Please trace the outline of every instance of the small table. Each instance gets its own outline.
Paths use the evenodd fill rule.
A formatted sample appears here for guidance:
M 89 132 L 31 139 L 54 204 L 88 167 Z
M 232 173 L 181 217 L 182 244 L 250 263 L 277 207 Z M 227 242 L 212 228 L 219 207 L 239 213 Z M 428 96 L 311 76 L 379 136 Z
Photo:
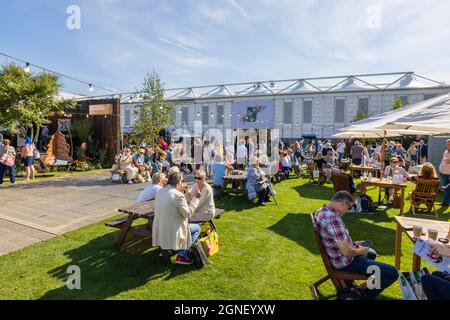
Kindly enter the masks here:
M 450 238 L 449 230 L 450 226 L 449 222 L 438 221 L 432 220 L 413 218 L 407 217 L 395 216 L 394 219 L 397 225 L 396 232 L 395 255 L 395 267 L 400 270 L 401 260 L 401 255 L 402 233 L 404 232 L 413 243 L 415 243 L 417 239 L 414 237 L 412 227 L 415 226 L 421 226 L 425 230 L 430 228 L 438 230 L 438 238 Z M 413 253 L 413 258 L 412 271 L 419 271 L 421 264 L 421 258 Z
M 223 177 L 224 181 L 224 187 L 223 191 L 224 193 L 228 193 L 247 194 L 246 185 L 247 178 L 245 174 L 239 174 L 237 175 L 228 175 Z M 233 185 L 229 188 L 228 186 L 229 184 Z
M 378 187 L 381 188 L 391 188 L 396 190 L 400 190 L 401 193 L 400 198 L 401 199 L 400 204 L 400 215 L 403 215 L 404 211 L 405 194 L 405 190 L 407 186 L 406 183 L 399 184 L 395 184 L 391 181 L 385 180 L 387 179 L 371 178 L 373 179 L 368 180 L 370 179 L 361 180 L 361 184 L 360 190 L 361 188 L 361 194 L 365 194 L 366 192 L 366 188 L 372 186 Z
M 128 233 L 132 233 L 145 238 L 152 238 L 152 228 L 154 213 L 154 201 L 147 201 L 142 203 L 138 203 L 126 208 L 118 209 L 118 211 L 129 215 L 118 219 L 111 222 L 106 223 L 107 226 L 116 228 L 120 229 L 118 240 L 117 242 L 118 246 L 122 246 Z M 141 218 L 146 219 L 148 223 L 135 227 L 132 226 L 134 221 Z
M 372 172 L 372 175 L 375 177 L 380 177 L 380 168 L 377 168 L 369 166 L 358 166 L 350 165 L 349 168 L 352 177 L 354 177 L 354 173 L 355 171 L 368 172 Z

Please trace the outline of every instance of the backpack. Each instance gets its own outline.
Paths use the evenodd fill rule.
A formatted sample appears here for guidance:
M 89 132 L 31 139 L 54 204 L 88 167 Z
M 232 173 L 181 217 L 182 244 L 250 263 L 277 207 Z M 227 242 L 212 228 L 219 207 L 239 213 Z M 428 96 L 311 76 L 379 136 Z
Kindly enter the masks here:
M 362 212 L 366 213 L 371 212 L 375 209 L 372 198 L 370 196 L 363 194 L 364 195 L 360 195 L 357 200 L 357 212 L 361 213 Z

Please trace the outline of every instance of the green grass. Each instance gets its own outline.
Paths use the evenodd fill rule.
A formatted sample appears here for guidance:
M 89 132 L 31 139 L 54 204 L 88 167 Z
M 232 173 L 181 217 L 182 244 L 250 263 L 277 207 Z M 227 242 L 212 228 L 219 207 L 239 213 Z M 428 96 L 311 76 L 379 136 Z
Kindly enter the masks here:
M 125 249 L 119 250 L 115 244 L 117 232 L 98 223 L 26 248 L 16 252 L 0 257 L 0 299 L 311 299 L 309 285 L 324 275 L 325 271 L 316 245 L 313 240 L 309 214 L 328 201 L 333 193 L 331 186 L 319 186 L 307 184 L 305 179 L 292 179 L 276 184 L 278 206 L 272 203 L 263 208 L 253 207 L 241 196 L 231 196 L 223 198 L 215 205 L 226 210 L 222 218 L 216 221 L 222 246 L 218 254 L 211 258 L 212 263 L 200 270 L 190 267 L 165 264 L 158 256 L 155 250 L 148 250 L 148 243 L 131 238 Z M 354 240 L 370 239 L 380 255 L 379 261 L 394 264 L 395 225 L 392 218 L 398 213 L 398 209 L 390 209 L 373 216 L 346 215 L 345 220 Z M 71 265 L 78 265 L 81 269 L 81 290 L 70 290 L 66 288 L 67 268 Z M 412 244 L 404 238 L 403 247 L 402 270 L 410 270 L 412 262 Z M 401 299 L 400 289 L 397 283 L 383 293 L 383 299 Z M 333 298 L 335 288 L 329 283 L 322 285 L 320 291 L 324 298 Z M 440 220 L 449 221 L 450 212 L 440 209 Z M 376 191 L 372 189 L 369 193 L 375 198 Z

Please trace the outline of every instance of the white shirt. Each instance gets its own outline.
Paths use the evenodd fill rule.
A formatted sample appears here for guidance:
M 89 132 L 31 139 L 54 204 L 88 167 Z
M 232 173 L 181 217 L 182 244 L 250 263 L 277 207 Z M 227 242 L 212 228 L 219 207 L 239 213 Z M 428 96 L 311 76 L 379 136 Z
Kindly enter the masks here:
M 446 160 L 450 160 L 450 152 L 447 150 L 446 150 L 443 155 L 443 158 L 439 167 L 439 169 L 440 173 L 448 175 L 450 175 L 450 164 L 448 164 L 447 165 Z
M 149 184 L 140 194 L 137 199 L 137 203 L 142 203 L 148 201 L 154 200 L 156 196 L 157 191 L 163 188 L 158 184 L 155 184 L 151 183 L 153 184 Z
M 344 143 L 339 143 L 337 147 L 337 152 L 340 153 L 345 153 L 346 148 L 346 144 Z
M 214 146 L 212 144 L 208 144 L 210 145 L 204 146 L 203 151 L 203 160 L 205 164 L 211 164 L 213 159 L 212 158 L 212 154 L 214 150 Z
M 282 167 L 291 167 L 291 160 L 289 156 L 285 156 L 287 157 L 283 157 L 281 163 L 282 161 Z
M 232 145 L 227 145 L 226 148 L 226 163 L 229 164 L 234 164 L 234 149 Z
M 247 147 L 246 149 L 245 145 L 239 145 L 237 149 L 237 158 L 240 159 L 246 159 L 247 157 Z

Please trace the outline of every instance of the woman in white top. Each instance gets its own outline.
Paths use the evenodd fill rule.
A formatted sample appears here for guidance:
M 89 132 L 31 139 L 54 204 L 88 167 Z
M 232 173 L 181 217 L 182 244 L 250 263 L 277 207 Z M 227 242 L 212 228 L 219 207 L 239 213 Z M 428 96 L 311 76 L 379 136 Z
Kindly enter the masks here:
M 213 159 L 215 155 L 214 146 L 210 143 L 209 139 L 204 140 L 203 153 L 203 162 L 207 178 L 210 178 L 212 175 L 212 167 Z
M 346 144 L 343 139 L 338 143 L 337 148 L 338 158 L 338 162 L 342 162 L 341 161 L 345 154 L 346 148 Z
M 153 175 L 152 179 L 152 183 L 147 186 L 140 194 L 137 199 L 137 203 L 142 203 L 147 201 L 151 201 L 155 199 L 157 191 L 165 187 L 167 180 L 165 174 L 161 172 L 157 172 Z
M 389 177 L 392 178 L 395 176 L 399 176 L 403 177 L 403 182 L 410 180 L 410 179 L 409 175 L 404 168 L 399 165 L 399 159 L 396 157 L 392 157 L 390 160 L 390 165 L 386 167 L 384 173 L 384 177 L 387 178 Z M 389 197 L 389 202 L 393 202 L 393 190 L 390 188 L 387 189 L 387 194 Z
M 190 190 L 186 196 L 189 203 L 193 197 L 194 191 L 199 191 L 201 195 L 199 199 L 199 203 L 196 209 L 195 213 L 189 220 L 190 223 L 195 222 L 208 221 L 213 219 L 215 214 L 215 206 L 213 196 L 213 191 L 210 185 L 206 181 L 206 172 L 200 169 L 195 176 L 195 183 Z
M 447 146 L 447 150 L 443 153 L 443 158 L 439 167 L 439 169 L 442 187 L 445 188 L 444 197 L 441 205 L 445 207 L 448 207 L 450 203 L 450 139 L 446 140 Z
M 243 170 L 244 168 L 244 164 L 246 164 L 248 159 L 247 158 L 247 149 L 245 146 L 245 142 L 244 140 L 240 140 L 239 145 L 237 149 L 237 155 L 236 153 L 237 159 L 237 163 L 240 170 Z
M 133 156 L 131 155 L 131 151 L 128 147 L 124 149 L 124 154 L 120 157 L 119 161 L 120 169 L 125 171 L 127 175 L 127 179 L 129 184 L 133 184 L 135 182 L 132 180 L 137 178 L 138 171 L 138 168 L 135 167 L 133 163 Z
M 364 166 L 368 166 L 369 165 L 370 157 L 367 147 L 363 147 L 363 162 Z
M 226 162 L 229 166 L 230 165 L 234 164 L 235 160 L 235 154 L 233 145 L 232 145 L 230 140 L 227 140 L 226 143 L 225 154 L 226 152 Z

